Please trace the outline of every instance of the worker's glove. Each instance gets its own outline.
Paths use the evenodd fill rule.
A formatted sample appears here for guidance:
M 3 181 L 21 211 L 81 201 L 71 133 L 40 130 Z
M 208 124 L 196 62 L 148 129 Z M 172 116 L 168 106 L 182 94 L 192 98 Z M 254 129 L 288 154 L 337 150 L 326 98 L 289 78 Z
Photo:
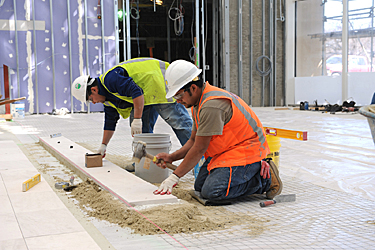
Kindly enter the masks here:
M 98 154 L 99 152 L 102 156 L 102 158 L 104 158 L 106 154 L 106 151 L 107 145 L 103 144 L 102 143 L 100 147 L 97 151 Z
M 266 160 L 262 160 L 261 162 L 261 166 L 260 175 L 265 179 L 270 178 L 270 166 Z
M 134 136 L 136 134 L 141 134 L 142 132 L 142 122 L 141 118 L 136 118 L 135 120 L 134 118 L 131 124 L 131 135 Z
M 172 189 L 178 184 L 180 178 L 176 175 L 173 172 L 168 178 L 163 181 L 158 189 L 153 192 L 155 195 L 159 194 L 161 195 L 168 194 L 168 195 L 172 193 Z

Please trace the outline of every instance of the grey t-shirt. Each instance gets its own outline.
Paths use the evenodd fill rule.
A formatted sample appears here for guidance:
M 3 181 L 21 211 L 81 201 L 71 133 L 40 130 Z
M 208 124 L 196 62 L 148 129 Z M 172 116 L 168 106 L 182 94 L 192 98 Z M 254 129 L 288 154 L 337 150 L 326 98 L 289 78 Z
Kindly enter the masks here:
M 199 115 L 199 122 L 200 120 L 199 126 L 197 131 L 195 121 L 195 117 L 193 117 L 194 121 L 193 125 L 192 130 L 195 131 L 197 136 L 205 136 L 222 135 L 224 125 L 228 123 L 233 115 L 233 111 L 231 105 L 231 101 L 226 99 L 212 99 L 214 100 L 209 100 L 204 103 L 201 108 Z M 198 109 L 198 105 L 194 107 L 194 114 L 197 114 Z

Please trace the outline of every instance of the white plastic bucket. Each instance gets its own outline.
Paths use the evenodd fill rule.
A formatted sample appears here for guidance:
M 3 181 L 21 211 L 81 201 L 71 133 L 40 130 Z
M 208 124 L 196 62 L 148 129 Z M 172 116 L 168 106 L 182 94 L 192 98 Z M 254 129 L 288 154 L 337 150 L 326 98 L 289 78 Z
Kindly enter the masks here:
M 134 148 L 136 142 L 141 141 L 146 143 L 146 152 L 154 156 L 159 153 L 164 152 L 169 153 L 171 147 L 170 134 L 161 134 L 145 133 L 143 134 L 138 134 L 134 135 L 133 146 L 133 152 Z M 169 169 L 163 169 L 154 164 L 152 160 L 145 157 L 143 157 L 139 163 L 135 164 L 135 175 L 151 183 L 160 183 L 166 179 L 169 175 Z
M 22 102 L 15 102 L 11 104 L 11 113 L 14 118 L 24 118 L 25 114 L 25 104 Z

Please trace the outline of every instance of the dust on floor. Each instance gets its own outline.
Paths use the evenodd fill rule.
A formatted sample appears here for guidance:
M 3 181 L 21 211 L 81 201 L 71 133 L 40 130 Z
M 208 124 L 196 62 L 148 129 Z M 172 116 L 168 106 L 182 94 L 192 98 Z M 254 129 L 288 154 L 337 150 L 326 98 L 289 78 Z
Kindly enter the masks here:
M 182 201 L 178 204 L 160 205 L 136 209 L 125 204 L 113 196 L 108 192 L 89 179 L 85 181 L 80 180 L 78 176 L 75 176 L 77 187 L 70 192 L 65 192 L 88 217 L 109 222 L 124 228 L 130 228 L 134 234 L 149 235 L 163 233 L 163 230 L 169 234 L 203 232 L 223 230 L 239 224 L 248 235 L 259 235 L 267 228 L 266 224 L 270 221 L 248 214 L 238 212 L 234 213 L 222 207 L 205 207 L 190 196 L 189 191 L 193 186 L 192 180 L 188 178 L 182 178 L 178 186 L 174 188 L 172 193 Z M 27 156 L 34 159 L 39 165 L 38 170 L 43 173 L 51 176 L 57 181 L 69 181 L 70 177 L 73 173 L 56 159 L 39 144 L 31 144 L 26 147 L 30 154 Z M 121 161 L 122 167 L 126 166 L 131 160 L 125 157 L 112 155 L 107 155 L 106 158 L 115 164 Z

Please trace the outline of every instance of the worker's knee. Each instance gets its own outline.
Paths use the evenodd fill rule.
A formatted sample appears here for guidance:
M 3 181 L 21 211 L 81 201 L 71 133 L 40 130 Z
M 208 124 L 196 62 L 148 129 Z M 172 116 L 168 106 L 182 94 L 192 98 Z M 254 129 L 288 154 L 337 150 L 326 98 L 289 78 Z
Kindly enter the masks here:
M 221 200 L 226 199 L 227 188 L 229 187 L 221 185 L 212 186 L 204 185 L 202 188 L 201 193 L 202 197 L 209 200 Z
M 225 199 L 226 197 L 229 181 L 230 174 L 229 172 L 229 168 L 221 168 L 212 170 L 206 179 L 202 187 L 201 192 L 202 197 L 211 200 L 218 200 Z

